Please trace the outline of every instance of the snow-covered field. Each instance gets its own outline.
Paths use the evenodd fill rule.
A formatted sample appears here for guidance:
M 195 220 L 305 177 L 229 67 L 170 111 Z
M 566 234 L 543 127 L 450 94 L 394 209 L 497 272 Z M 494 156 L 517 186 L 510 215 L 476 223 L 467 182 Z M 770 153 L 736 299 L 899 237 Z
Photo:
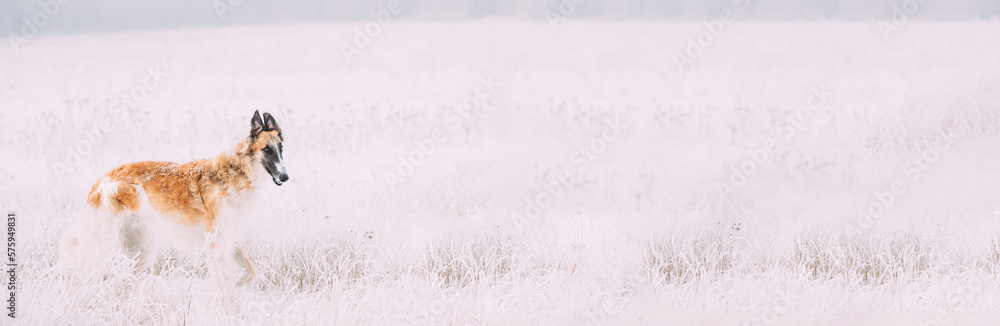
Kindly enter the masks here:
M 17 52 L 0 46 L 1 209 L 17 213 L 17 248 L 20 261 L 17 321 L 25 325 L 102 324 L 571 325 L 585 324 L 668 325 L 995 325 L 1000 316 L 1000 48 L 1000 21 L 908 22 L 886 40 L 874 22 L 733 22 L 681 71 L 674 60 L 705 27 L 699 22 L 596 22 L 570 19 L 553 29 L 546 22 L 484 21 L 427 22 L 395 21 L 347 61 L 340 48 L 365 22 L 280 26 L 254 26 L 35 37 Z M 54 267 L 60 237 L 85 204 L 86 193 L 101 174 L 121 164 L 141 160 L 191 161 L 228 150 L 247 134 L 253 109 L 271 112 L 285 131 L 285 161 L 292 180 L 281 187 L 266 185 L 245 249 L 259 270 L 258 278 L 233 296 L 220 296 L 196 255 L 184 254 L 159 262 L 155 272 L 135 274 L 113 261 L 107 275 L 72 275 Z

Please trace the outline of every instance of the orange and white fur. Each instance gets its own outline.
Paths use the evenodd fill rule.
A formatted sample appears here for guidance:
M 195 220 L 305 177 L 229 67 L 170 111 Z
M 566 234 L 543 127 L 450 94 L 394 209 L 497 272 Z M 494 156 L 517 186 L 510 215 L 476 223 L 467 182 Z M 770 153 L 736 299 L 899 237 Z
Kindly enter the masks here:
M 281 130 L 271 114 L 255 112 L 251 122 L 250 134 L 233 149 L 214 158 L 179 164 L 168 162 L 141 162 L 125 164 L 107 173 L 94 184 L 87 198 L 88 211 L 66 235 L 61 242 L 61 260 L 79 268 L 94 268 L 111 253 L 125 253 L 128 257 L 137 259 L 136 268 L 141 271 L 151 267 L 161 249 L 169 246 L 182 251 L 196 252 L 203 248 L 208 265 L 219 287 L 248 282 L 254 278 L 256 272 L 247 256 L 239 246 L 241 227 L 246 225 L 257 188 L 271 182 L 279 186 L 289 179 L 283 164 Z

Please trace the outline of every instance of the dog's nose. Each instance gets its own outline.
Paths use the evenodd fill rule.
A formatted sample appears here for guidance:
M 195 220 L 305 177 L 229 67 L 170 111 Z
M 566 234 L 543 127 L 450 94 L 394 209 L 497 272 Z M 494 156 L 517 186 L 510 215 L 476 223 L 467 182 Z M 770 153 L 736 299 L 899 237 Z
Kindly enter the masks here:
M 284 182 L 285 182 L 289 180 L 289 176 L 286 174 L 281 174 L 279 177 L 279 181 Z

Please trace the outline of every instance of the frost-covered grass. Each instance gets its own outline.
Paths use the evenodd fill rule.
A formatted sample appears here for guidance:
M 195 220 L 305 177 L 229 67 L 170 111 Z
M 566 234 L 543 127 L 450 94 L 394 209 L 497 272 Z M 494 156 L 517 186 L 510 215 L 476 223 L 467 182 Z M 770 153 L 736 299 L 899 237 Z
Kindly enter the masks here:
M 630 250 L 622 258 L 605 260 L 578 248 L 555 248 L 544 241 L 517 240 L 487 232 L 456 238 L 436 238 L 422 248 L 405 248 L 389 243 L 368 242 L 360 239 L 284 243 L 270 246 L 256 241 L 247 248 L 259 269 L 259 279 L 234 294 L 220 295 L 193 256 L 160 263 L 153 273 L 133 274 L 128 260 L 113 260 L 102 275 L 67 275 L 51 268 L 56 255 L 45 254 L 23 266 L 29 276 L 23 280 L 27 300 L 48 297 L 47 304 L 29 307 L 24 317 L 33 323 L 181 323 L 188 321 L 289 324 L 334 322 L 353 324 L 521 323 L 525 322 L 601 324 L 625 322 L 633 318 L 672 319 L 681 311 L 721 312 L 729 320 L 753 320 L 778 308 L 786 296 L 795 303 L 783 312 L 789 323 L 798 315 L 833 316 L 840 313 L 955 310 L 955 318 L 976 312 L 992 312 L 997 307 L 999 241 L 984 244 L 952 243 L 942 239 L 927 239 L 908 234 L 869 234 L 852 236 L 816 231 L 798 235 L 790 242 L 711 232 L 678 233 L 653 237 L 643 250 Z M 669 312 L 635 310 L 652 302 Z
M 19 214 L 18 244 L 21 266 L 18 312 L 26 324 L 305 324 L 446 325 L 755 323 L 781 325 L 917 325 L 942 313 L 951 324 L 990 325 L 1000 318 L 1000 200 L 1000 77 L 996 22 L 910 22 L 888 42 L 867 22 L 736 22 L 684 74 L 677 71 L 671 56 L 702 28 L 699 23 L 570 21 L 553 31 L 546 23 L 481 21 L 465 22 L 399 22 L 385 31 L 351 63 L 343 62 L 338 44 L 352 36 L 353 24 L 241 27 L 40 37 L 18 54 L 1 51 L 0 78 L 0 129 L 5 153 L 19 153 L 0 161 L 0 206 Z M 84 204 L 85 195 L 99 175 L 122 163 L 143 160 L 187 161 L 216 155 L 244 137 L 253 109 L 274 113 L 286 136 L 285 158 L 291 181 L 280 188 L 267 184 L 243 245 L 259 276 L 235 293 L 220 294 L 196 253 L 169 253 L 148 273 L 132 274 L 128 260 L 108 259 L 104 274 L 69 274 L 55 268 L 59 238 Z M 170 74 L 136 107 L 120 113 L 108 105 L 142 81 L 147 66 L 159 65 Z M 456 127 L 448 118 L 455 106 L 474 93 L 481 76 L 492 76 L 499 84 L 488 105 L 474 108 Z M 437 128 L 446 136 L 395 186 L 386 180 Z M 771 137 L 779 144 L 737 188 L 719 187 Z M 781 133 L 815 87 L 825 87 L 831 100 L 803 119 L 791 138 Z M 606 119 L 623 120 L 624 132 L 581 166 L 579 153 L 607 129 Z M 907 189 L 871 220 L 858 216 L 898 180 Z M 908 166 L 931 151 L 934 156 L 916 178 Z M 945 149 L 938 144 L 939 130 L 961 136 Z M 87 137 L 107 119 L 115 124 L 95 140 Z M 566 171 L 575 177 L 558 188 L 551 186 Z

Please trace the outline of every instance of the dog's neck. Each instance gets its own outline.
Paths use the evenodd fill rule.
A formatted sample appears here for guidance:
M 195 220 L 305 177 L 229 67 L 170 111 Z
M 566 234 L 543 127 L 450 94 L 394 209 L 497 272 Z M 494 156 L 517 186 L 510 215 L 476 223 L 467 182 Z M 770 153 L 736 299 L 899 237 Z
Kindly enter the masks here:
M 237 144 L 232 151 L 224 152 L 211 161 L 210 159 L 210 167 L 218 176 L 219 181 L 227 188 L 237 191 L 249 190 L 269 177 L 257 159 L 249 146 L 252 142 L 252 138 L 247 138 Z

